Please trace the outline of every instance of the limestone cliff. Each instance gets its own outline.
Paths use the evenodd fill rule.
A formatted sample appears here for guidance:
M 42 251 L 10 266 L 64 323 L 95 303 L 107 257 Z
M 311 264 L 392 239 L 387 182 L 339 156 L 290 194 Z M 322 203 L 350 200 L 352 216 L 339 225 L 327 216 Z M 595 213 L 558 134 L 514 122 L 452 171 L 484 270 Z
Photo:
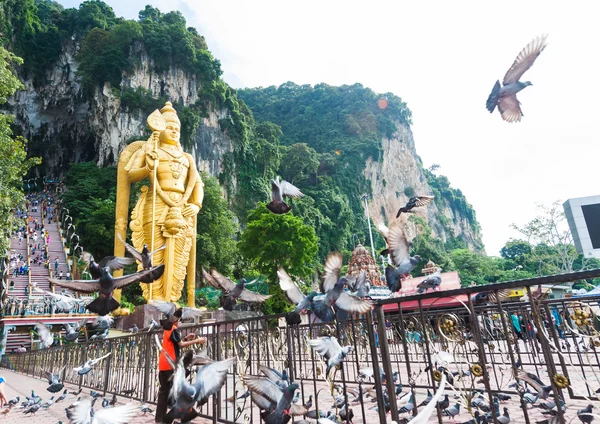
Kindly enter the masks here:
M 11 104 L 17 127 L 30 142 L 30 154 L 42 156 L 46 175 L 58 176 L 67 170 L 70 162 L 95 161 L 100 165 L 114 165 L 120 152 L 129 140 L 147 138 L 146 114 L 139 110 L 129 111 L 121 103 L 119 92 L 106 83 L 91 94 L 85 93 L 77 73 L 78 63 L 75 58 L 80 45 L 75 39 L 63 45 L 62 52 L 53 67 L 47 71 L 46 84 L 34 87 L 32 80 L 24 79 L 24 90 L 18 92 Z M 186 107 L 198 101 L 199 83 L 194 75 L 183 71 L 174 65 L 167 72 L 155 73 L 152 61 L 139 44 L 131 48 L 137 64 L 131 72 L 123 73 L 122 88 L 129 89 L 143 88 L 155 98 L 165 97 Z M 224 157 L 232 154 L 233 148 L 231 140 L 219 127 L 219 120 L 227 116 L 228 110 L 209 109 L 197 128 L 191 147 L 199 169 L 216 176 L 221 171 Z
M 416 152 L 412 131 L 405 125 L 397 123 L 397 130 L 392 137 L 382 139 L 382 153 L 378 160 L 368 159 L 363 173 L 371 185 L 373 195 L 369 202 L 369 213 L 375 223 L 385 222 L 396 216 L 398 209 L 405 204 L 412 195 L 429 195 L 434 194 L 424 172 L 421 161 Z M 436 201 L 417 212 L 426 218 L 433 231 L 435 236 L 440 238 L 445 242 L 451 237 L 458 237 L 472 250 L 482 251 L 481 235 L 477 226 L 455 209 L 444 196 L 440 196 Z M 408 225 L 409 232 L 415 235 L 415 229 L 413 225 Z

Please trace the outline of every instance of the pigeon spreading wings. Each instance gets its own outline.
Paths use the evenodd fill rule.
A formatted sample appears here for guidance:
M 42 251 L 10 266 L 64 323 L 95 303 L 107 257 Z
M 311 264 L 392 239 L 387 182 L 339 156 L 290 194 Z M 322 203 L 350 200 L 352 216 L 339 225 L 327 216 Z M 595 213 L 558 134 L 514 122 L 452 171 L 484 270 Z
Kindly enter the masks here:
M 135 260 L 131 258 L 112 256 L 107 256 L 102 259 L 99 263 L 96 263 L 92 254 L 88 252 L 82 252 L 81 259 L 87 264 L 91 274 L 94 279 L 98 279 L 101 274 L 100 270 L 105 267 L 109 267 L 111 273 L 117 270 L 123 269 L 127 265 L 133 264 Z
M 215 283 L 216 283 L 218 289 L 224 290 L 227 294 L 234 292 L 236 288 L 239 288 L 239 284 L 237 284 L 230 279 L 222 275 L 213 269 L 211 274 Z M 240 294 L 236 297 L 241 300 L 248 303 L 262 303 L 271 297 L 271 295 L 263 295 L 243 288 Z
M 111 288 L 113 290 L 122 288 L 130 284 L 148 280 L 153 281 L 161 277 L 164 271 L 164 265 L 159 265 L 148 270 L 144 270 L 120 277 L 114 277 L 110 276 Z M 88 293 L 94 293 L 100 291 L 101 287 L 100 281 L 104 277 L 100 277 L 100 279 L 90 280 L 74 280 L 70 281 L 48 278 L 49 282 L 55 285 L 71 289 L 79 292 Z
M 410 256 L 410 244 L 405 235 L 404 231 L 400 225 L 392 225 L 387 231 L 387 236 L 386 240 L 388 244 L 390 257 L 394 265 L 398 266 L 408 260 Z
M 203 316 L 204 311 L 196 308 L 186 307 L 179 307 L 175 304 L 170 302 L 162 301 L 153 301 L 148 305 L 159 311 L 165 315 L 170 319 L 174 316 L 176 311 L 181 310 L 181 319 L 185 320 Z
M 280 287 L 285 294 L 288 300 L 292 303 L 297 306 L 303 305 L 305 309 L 310 305 L 304 305 L 304 303 L 307 297 L 301 292 L 299 288 L 283 268 L 280 268 L 277 273 L 279 280 Z
M 323 290 L 326 295 L 324 303 L 325 306 L 334 304 L 341 310 L 352 313 L 366 313 L 370 311 L 372 307 L 372 303 L 368 300 L 363 299 L 349 294 L 343 291 L 343 285 L 354 277 L 341 277 L 339 276 L 342 265 L 342 255 L 338 252 L 332 252 L 328 256 L 324 265 Z
M 35 324 L 35 329 L 38 334 L 39 337 L 42 344 L 45 348 L 51 347 L 54 341 L 54 338 L 47 326 L 40 322 L 39 322 Z
M 276 178 L 271 180 L 272 195 L 272 199 L 270 203 L 266 205 L 267 209 L 276 214 L 284 214 L 290 211 L 291 207 L 284 202 L 282 198 L 287 197 L 298 198 L 304 196 L 299 189 L 290 183 L 284 180 L 280 180 L 279 175 Z
M 58 294 L 56 293 L 45 291 L 36 287 L 35 286 L 34 290 L 52 298 L 56 302 L 55 304 L 56 308 L 60 311 L 70 311 L 75 305 L 79 303 L 80 300 L 70 296 Z
M 124 244 L 126 251 L 134 257 L 136 261 L 142 264 L 142 268 L 146 270 L 152 268 L 152 256 L 157 252 L 165 249 L 167 244 L 163 244 L 162 246 L 151 252 L 149 251 L 148 247 L 145 243 L 141 252 L 131 245 L 122 239 L 120 235 L 118 235 L 119 240 Z
M 257 393 L 267 399 L 273 404 L 278 404 L 284 395 L 283 389 L 267 378 L 263 377 L 249 376 L 244 376 L 243 381 L 244 383 L 252 392 Z M 306 414 L 307 408 L 302 405 L 292 403 L 289 411 L 291 416 L 298 416 Z
M 196 401 L 201 406 L 207 402 L 209 397 L 211 396 L 221 389 L 227 377 L 227 372 L 235 362 L 237 358 L 230 358 L 220 361 L 214 361 L 200 367 L 196 375 L 196 379 L 194 385 L 196 389 Z
M 308 344 L 312 347 L 322 356 L 327 360 L 338 357 L 342 352 L 342 348 L 336 338 L 332 336 L 326 336 L 315 339 L 308 340 Z
M 401 207 L 397 213 L 396 218 L 400 217 L 401 213 L 414 213 L 413 209 L 416 208 L 425 206 L 431 202 L 434 198 L 434 196 L 422 195 L 421 196 L 411 197 L 405 206 Z
M 92 402 L 91 398 L 85 398 L 78 401 L 70 412 L 71 424 L 126 424 L 132 421 L 138 412 L 138 405 L 134 403 L 130 403 L 122 406 L 107 408 L 103 408 L 92 411 Z
M 333 289 L 338 280 L 339 276 L 343 263 L 343 259 L 342 255 L 338 252 L 331 252 L 328 256 L 324 265 L 323 284 L 323 291 L 324 293 L 328 292 Z
M 486 103 L 486 108 L 492 113 L 497 105 L 503 119 L 507 122 L 519 122 L 523 115 L 516 94 L 528 86 L 532 85 L 530 81 L 521 82 L 519 80 L 527 70 L 531 68 L 537 58 L 547 45 L 547 35 L 543 35 L 533 40 L 521 51 L 504 77 L 502 85 L 497 81 Z

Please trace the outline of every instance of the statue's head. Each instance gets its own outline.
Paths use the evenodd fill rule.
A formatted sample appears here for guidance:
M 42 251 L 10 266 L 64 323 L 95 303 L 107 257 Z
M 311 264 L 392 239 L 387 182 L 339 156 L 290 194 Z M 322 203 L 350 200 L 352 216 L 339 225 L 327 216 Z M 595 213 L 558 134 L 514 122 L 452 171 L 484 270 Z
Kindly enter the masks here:
M 177 113 L 170 102 L 166 102 L 165 106 L 160 111 L 162 115 L 166 122 L 166 128 L 161 132 L 160 137 L 160 142 L 165 144 L 178 145 L 180 138 L 180 121 L 178 118 Z

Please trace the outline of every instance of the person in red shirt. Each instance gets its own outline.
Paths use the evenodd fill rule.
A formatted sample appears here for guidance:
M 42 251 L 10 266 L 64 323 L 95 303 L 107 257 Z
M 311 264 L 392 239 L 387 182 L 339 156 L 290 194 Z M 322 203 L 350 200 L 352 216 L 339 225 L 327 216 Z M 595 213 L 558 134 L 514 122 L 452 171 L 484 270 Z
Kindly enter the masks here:
M 191 332 L 183 341 L 177 328 L 181 318 L 182 310 L 177 310 L 171 319 L 160 320 L 163 328 L 163 339 L 162 346 L 172 360 L 176 363 L 179 358 L 181 348 L 197 344 L 205 344 L 206 338 L 200 337 Z M 171 377 L 174 371 L 169 364 L 163 352 L 161 352 L 158 363 L 159 373 L 159 387 L 156 411 L 155 420 L 156 423 L 163 423 L 168 407 L 168 400 L 172 382 Z

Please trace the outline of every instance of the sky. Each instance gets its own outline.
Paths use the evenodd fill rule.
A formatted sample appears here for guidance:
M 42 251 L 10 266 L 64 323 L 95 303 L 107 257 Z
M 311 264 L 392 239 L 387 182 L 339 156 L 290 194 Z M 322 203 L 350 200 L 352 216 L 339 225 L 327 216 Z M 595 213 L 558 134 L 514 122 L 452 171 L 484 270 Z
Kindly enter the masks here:
M 221 62 L 225 81 L 235 88 L 277 85 L 290 81 L 300 84 L 360 84 L 381 93 L 392 92 L 402 98 L 413 112 L 413 130 L 417 152 L 426 166 L 441 165 L 438 173 L 448 176 L 454 188 L 460 188 L 474 208 L 481 226 L 487 253 L 495 256 L 508 239 L 520 237 L 510 224 L 524 225 L 538 214 L 537 206 L 576 197 L 600 195 L 599 179 L 600 139 L 598 129 L 600 86 L 597 82 L 600 71 L 598 6 L 595 2 L 521 1 L 486 2 L 478 1 L 294 1 L 172 0 L 168 2 L 152 0 L 105 0 L 118 15 L 133 19 L 147 3 L 164 11 L 179 10 L 206 39 L 210 50 Z M 548 33 L 548 46 L 522 79 L 534 83 L 518 95 L 524 115 L 522 123 L 504 123 L 496 110 L 492 115 L 485 108 L 485 102 L 496 80 L 502 78 L 520 51 L 534 38 Z M 66 7 L 77 7 L 79 0 L 59 0 Z

